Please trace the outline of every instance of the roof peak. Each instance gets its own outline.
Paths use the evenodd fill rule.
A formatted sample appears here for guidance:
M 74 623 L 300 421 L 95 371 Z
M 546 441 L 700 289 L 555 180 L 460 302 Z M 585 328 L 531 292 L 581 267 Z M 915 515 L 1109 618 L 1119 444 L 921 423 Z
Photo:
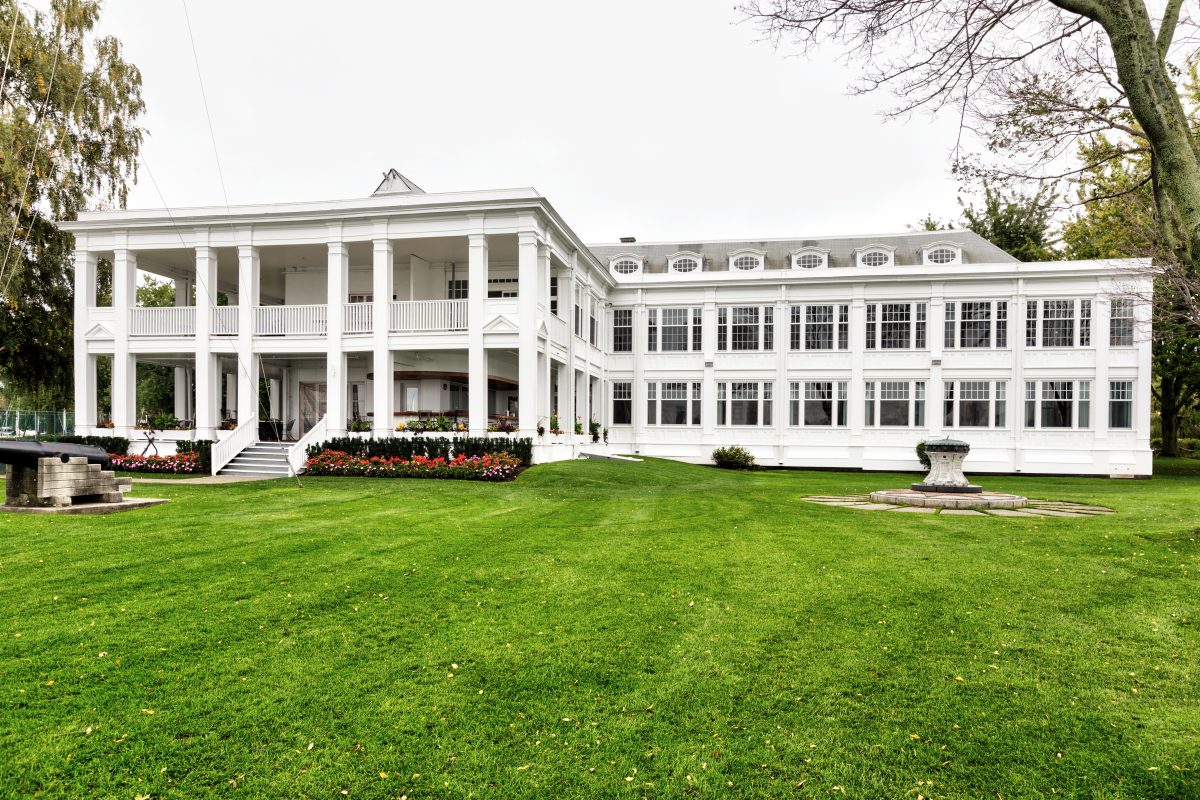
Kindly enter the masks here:
M 372 193 L 372 196 L 399 194 L 425 194 L 425 191 L 399 172 L 395 168 L 391 168 L 383 173 L 383 180 Z

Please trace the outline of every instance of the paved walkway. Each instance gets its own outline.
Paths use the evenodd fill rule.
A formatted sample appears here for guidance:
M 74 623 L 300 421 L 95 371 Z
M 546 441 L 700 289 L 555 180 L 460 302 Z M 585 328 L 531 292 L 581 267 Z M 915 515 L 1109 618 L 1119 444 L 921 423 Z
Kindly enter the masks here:
M 1044 517 L 1086 517 L 1113 514 L 1113 510 L 1105 507 L 1081 504 L 1067 501 L 1028 500 L 1028 505 L 1019 509 L 942 509 L 926 507 L 896 505 L 872 502 L 867 494 L 838 496 L 810 496 L 803 499 L 809 502 L 825 505 L 871 511 L 890 511 L 902 513 L 938 514 L 956 516 Z
M 276 479 L 278 476 L 273 477 L 246 475 L 210 475 L 192 478 L 146 478 L 134 476 L 134 484 L 204 485 L 225 484 Z

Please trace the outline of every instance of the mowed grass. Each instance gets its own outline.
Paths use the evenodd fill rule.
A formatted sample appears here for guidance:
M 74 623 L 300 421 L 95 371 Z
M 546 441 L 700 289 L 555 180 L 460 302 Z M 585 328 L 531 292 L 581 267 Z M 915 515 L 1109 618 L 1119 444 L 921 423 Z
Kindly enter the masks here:
M 1200 796 L 1199 463 L 1162 462 L 1153 481 L 989 477 L 988 488 L 1111 506 L 1119 513 L 1105 518 L 987 519 L 858 511 L 807 504 L 801 498 L 907 485 L 913 475 L 803 472 L 734 473 L 661 461 L 640 464 L 579 462 L 532 468 L 511 484 L 321 478 L 218 486 L 144 485 L 137 494 L 172 498 L 168 505 L 105 517 L 0 516 L 0 797 L 574 798 L 810 797 L 831 798 L 1184 798 Z

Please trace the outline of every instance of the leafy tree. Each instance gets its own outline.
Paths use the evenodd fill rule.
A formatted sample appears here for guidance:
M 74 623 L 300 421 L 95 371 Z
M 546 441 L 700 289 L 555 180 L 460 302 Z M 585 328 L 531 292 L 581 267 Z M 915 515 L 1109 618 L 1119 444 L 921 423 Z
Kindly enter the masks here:
M 0 217 L 0 377 L 11 394 L 40 407 L 64 406 L 70 398 L 72 382 L 72 237 L 59 231 L 52 219 L 73 219 L 80 210 L 93 205 L 125 203 L 144 131 L 136 124 L 144 110 L 139 70 L 124 60 L 118 39 L 91 35 L 100 12 L 100 0 L 51 0 L 47 11 L 33 10 L 12 0 L 0 0 L 0 53 L 4 54 L 3 77 L 0 81 L 0 139 L 8 144 L 0 161 L 0 197 L 4 210 Z
M 1052 246 L 1053 196 L 1051 187 L 1042 187 L 1033 194 L 1007 193 L 985 184 L 982 208 L 976 208 L 972 205 L 963 205 L 964 226 L 983 237 L 1023 262 L 1056 260 L 1059 256 Z
M 174 368 L 170 366 L 142 362 L 137 364 L 137 404 L 139 416 L 152 416 L 156 414 L 174 414 Z M 172 282 L 156 280 L 148 275 L 143 275 L 142 280 L 136 290 L 137 305 L 144 307 L 168 307 L 175 305 L 175 288 Z

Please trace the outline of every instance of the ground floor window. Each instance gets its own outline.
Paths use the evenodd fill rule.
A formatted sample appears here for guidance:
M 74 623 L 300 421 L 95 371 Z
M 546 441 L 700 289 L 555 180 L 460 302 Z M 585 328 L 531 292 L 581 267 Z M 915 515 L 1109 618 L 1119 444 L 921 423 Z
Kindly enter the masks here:
M 772 424 L 773 382 L 717 382 L 717 425 L 729 425 L 768 426 Z
M 793 426 L 845 426 L 847 422 L 848 383 L 844 381 L 806 381 L 790 383 L 789 424 Z
M 632 424 L 632 386 L 630 381 L 614 381 L 612 385 L 612 425 L 627 425 Z
M 1133 381 L 1129 380 L 1110 381 L 1109 406 L 1109 427 L 1117 429 L 1131 429 L 1133 425 Z
M 1025 386 L 1025 427 L 1053 429 L 1072 428 L 1086 428 L 1090 426 L 1090 403 L 1091 385 L 1089 381 L 1026 381 Z
M 701 382 L 647 382 L 647 425 L 701 425 Z
M 869 381 L 864 384 L 865 412 L 865 424 L 869 426 L 912 427 L 922 427 L 925 423 L 925 381 Z
M 1006 423 L 1007 384 L 1002 381 L 947 381 L 944 386 L 944 414 L 943 423 L 945 427 L 990 427 L 1003 428 Z

